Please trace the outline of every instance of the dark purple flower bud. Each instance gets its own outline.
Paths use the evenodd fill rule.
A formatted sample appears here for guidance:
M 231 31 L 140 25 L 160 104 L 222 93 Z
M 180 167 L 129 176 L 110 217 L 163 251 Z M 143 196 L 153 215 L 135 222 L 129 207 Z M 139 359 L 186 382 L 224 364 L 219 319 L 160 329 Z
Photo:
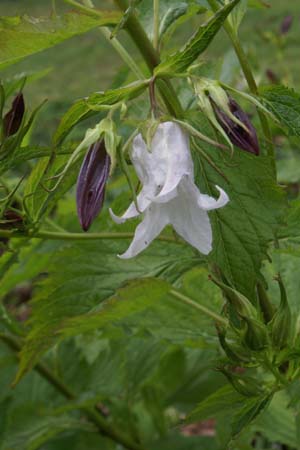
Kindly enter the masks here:
M 269 80 L 272 84 L 278 84 L 279 82 L 278 76 L 275 74 L 273 70 L 269 69 L 266 70 L 266 75 Z
M 283 20 L 280 27 L 280 31 L 282 35 L 287 34 L 289 31 L 292 25 L 293 21 L 293 16 L 291 15 L 287 15 Z
M 233 145 L 237 146 L 241 149 L 259 156 L 260 150 L 257 136 L 256 131 L 250 120 L 248 116 L 232 98 L 229 98 L 229 108 L 232 113 L 240 122 L 244 124 L 249 131 L 247 132 L 245 129 L 235 122 L 229 117 L 212 101 L 212 104 L 218 121 L 226 133 Z
M 19 129 L 24 115 L 25 109 L 23 94 L 19 93 L 14 99 L 11 108 L 4 117 L 3 121 L 4 125 L 4 136 L 7 137 L 14 135 Z
M 84 231 L 88 230 L 92 222 L 99 213 L 102 208 L 104 200 L 106 184 L 109 174 L 111 161 L 110 157 L 107 153 L 105 147 L 104 140 L 101 140 L 90 146 L 85 157 L 78 177 L 77 186 L 77 193 L 76 197 L 77 201 L 77 211 L 80 223 Z

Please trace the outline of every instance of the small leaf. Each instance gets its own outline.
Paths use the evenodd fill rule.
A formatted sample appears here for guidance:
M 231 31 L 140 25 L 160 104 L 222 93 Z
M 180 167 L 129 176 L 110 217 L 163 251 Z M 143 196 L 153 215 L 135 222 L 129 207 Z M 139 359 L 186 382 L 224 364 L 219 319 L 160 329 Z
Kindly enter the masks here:
M 158 65 L 155 70 L 155 75 L 159 76 L 172 75 L 183 72 L 197 59 L 200 54 L 204 52 L 212 40 L 224 23 L 227 17 L 240 0 L 233 0 L 232 2 L 222 8 L 205 24 L 200 26 L 196 32 L 183 48 L 167 58 L 167 59 Z
M 128 101 L 140 95 L 146 88 L 148 84 L 148 81 L 139 81 L 126 86 L 111 90 L 108 90 L 104 92 L 95 93 L 91 95 L 86 99 L 77 101 L 64 115 L 57 129 L 53 140 L 55 145 L 59 145 L 65 138 L 75 125 L 87 118 L 97 114 L 100 111 L 106 106 L 110 106 L 122 101 Z
M 280 122 L 289 132 L 292 135 L 300 137 L 300 94 L 290 88 L 280 85 L 265 87 L 260 89 L 260 94 L 264 104 L 269 111 L 273 113 Z

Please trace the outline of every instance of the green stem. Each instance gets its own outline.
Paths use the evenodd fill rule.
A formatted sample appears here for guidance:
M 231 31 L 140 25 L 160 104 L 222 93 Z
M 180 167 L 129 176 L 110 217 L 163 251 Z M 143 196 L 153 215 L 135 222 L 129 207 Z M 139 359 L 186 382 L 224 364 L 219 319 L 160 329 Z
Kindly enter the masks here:
M 277 368 L 273 366 L 272 362 L 269 361 L 268 355 L 265 355 L 264 359 L 264 363 L 266 367 L 273 375 L 277 381 L 280 385 L 286 386 L 288 382 L 286 378 L 281 374 Z
M 155 50 L 158 51 L 159 45 L 159 0 L 153 0 L 153 45 Z
M 26 233 L 17 231 L 7 230 L 0 230 L 0 237 L 9 238 L 36 238 L 56 240 L 88 240 L 113 239 L 111 240 L 120 239 L 131 239 L 134 237 L 134 233 L 125 232 L 123 233 L 106 232 L 100 233 L 81 233 L 59 232 L 55 232 L 43 230 L 34 232 L 28 232 Z M 166 236 L 162 235 L 157 237 L 158 240 L 166 242 L 180 243 L 171 236 Z
M 129 17 L 126 23 L 126 28 L 129 34 L 142 55 L 152 75 L 154 69 L 160 62 L 159 56 L 140 23 L 133 13 Z M 179 118 L 183 115 L 183 111 L 174 89 L 169 80 L 157 80 L 157 85 L 163 99 L 170 114 L 175 117 Z M 128 9 L 128 4 L 127 0 L 114 0 L 115 4 L 124 12 Z
M 56 5 L 56 0 L 52 0 L 52 13 L 55 18 L 57 16 Z
M 125 434 L 121 431 L 114 429 L 112 425 L 107 422 L 95 409 L 87 407 L 78 407 L 97 427 L 100 433 L 129 450 L 146 450 L 141 446 L 133 441 Z M 67 399 L 72 401 L 76 401 L 76 396 L 64 383 L 57 375 L 53 374 L 49 368 L 40 362 L 36 364 L 34 369 L 45 379 L 59 392 Z M 10 335 L 0 333 L 0 339 L 17 354 L 22 350 L 22 346 L 20 340 Z
M 135 62 L 134 60 L 127 51 L 122 45 L 115 37 L 111 39 L 111 31 L 106 27 L 101 27 L 100 30 L 101 32 L 104 36 L 114 48 L 121 57 L 123 60 L 136 76 L 137 78 L 142 80 L 145 79 L 144 75 L 143 73 Z
M 80 10 L 86 14 L 90 16 L 103 18 L 103 14 L 102 12 L 82 4 L 83 3 L 80 3 L 75 0 L 64 0 L 64 2 Z M 114 16 L 114 18 L 117 23 L 117 13 L 115 18 Z
M 230 24 L 227 19 L 224 25 L 224 28 L 228 35 L 231 41 L 239 61 L 246 80 L 250 90 L 254 95 L 258 95 L 258 88 L 249 63 L 247 56 L 244 51 L 240 43 L 239 39 L 237 35 Z M 273 158 L 274 164 L 275 168 L 274 149 L 271 131 L 269 125 L 268 121 L 264 113 L 260 110 L 258 110 L 258 113 L 262 127 L 263 132 L 266 138 L 268 155 Z M 218 3 L 214 0 L 208 0 L 208 2 L 214 11 L 218 10 Z
M 187 296 L 174 289 L 170 289 L 170 294 L 172 295 L 182 302 L 200 311 L 214 320 L 219 323 L 226 326 L 228 325 L 228 321 L 224 318 L 218 314 L 214 312 L 202 305 L 196 302 Z

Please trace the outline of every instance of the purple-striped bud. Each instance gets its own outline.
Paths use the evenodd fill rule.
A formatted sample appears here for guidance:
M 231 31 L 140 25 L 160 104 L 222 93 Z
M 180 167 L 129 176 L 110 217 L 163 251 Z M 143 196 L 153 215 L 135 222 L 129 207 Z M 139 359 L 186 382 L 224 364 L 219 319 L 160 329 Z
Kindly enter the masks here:
M 229 98 L 229 102 L 228 105 L 232 114 L 243 124 L 244 124 L 248 131 L 244 128 L 234 121 L 212 101 L 211 101 L 218 121 L 226 133 L 232 144 L 240 148 L 241 149 L 259 156 L 260 150 L 257 136 L 256 131 L 250 120 L 248 116 L 232 98 Z
M 77 193 L 76 197 L 77 203 L 77 211 L 80 223 L 84 231 L 87 231 L 93 221 L 97 216 L 101 210 L 104 202 L 106 184 L 109 174 L 111 161 L 110 157 L 107 153 L 105 147 L 104 140 L 101 140 L 90 146 L 85 157 L 78 177 L 77 186 Z
M 280 31 L 282 35 L 283 35 L 288 33 L 292 25 L 293 21 L 293 16 L 291 15 L 289 15 L 283 18 L 280 28 Z
M 25 110 L 24 98 L 22 93 L 19 93 L 14 99 L 11 108 L 4 117 L 3 121 L 4 127 L 4 136 L 7 137 L 14 135 L 19 129 L 21 125 Z

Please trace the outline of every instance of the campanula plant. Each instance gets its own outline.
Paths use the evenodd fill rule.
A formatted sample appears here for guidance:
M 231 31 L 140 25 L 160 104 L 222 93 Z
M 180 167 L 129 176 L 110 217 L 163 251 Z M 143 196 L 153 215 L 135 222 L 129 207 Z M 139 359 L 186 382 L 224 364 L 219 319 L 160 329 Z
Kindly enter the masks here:
M 290 87 L 284 85 L 287 67 L 284 52 L 297 31 L 293 1 L 273 25 L 274 2 L 237 0 L 113 0 L 45 0 L 38 3 L 44 14 L 39 18 L 13 1 L 0 19 L 0 70 L 62 42 L 54 51 L 45 54 L 53 70 L 34 71 L 35 58 L 27 59 L 31 70 L 11 77 L 11 69 L 0 77 L 0 450 L 102 449 L 107 450 L 282 450 L 299 448 L 300 376 L 299 238 L 300 234 L 299 174 L 300 100 L 296 82 Z M 275 36 L 280 52 L 279 58 L 253 61 L 266 45 L 266 36 Z M 49 104 L 40 114 L 36 102 L 48 95 Z M 70 39 L 70 53 L 62 54 L 64 41 Z M 110 64 L 118 56 L 126 67 Z M 274 25 L 275 32 L 262 29 Z M 18 14 L 8 15 L 14 7 Z

